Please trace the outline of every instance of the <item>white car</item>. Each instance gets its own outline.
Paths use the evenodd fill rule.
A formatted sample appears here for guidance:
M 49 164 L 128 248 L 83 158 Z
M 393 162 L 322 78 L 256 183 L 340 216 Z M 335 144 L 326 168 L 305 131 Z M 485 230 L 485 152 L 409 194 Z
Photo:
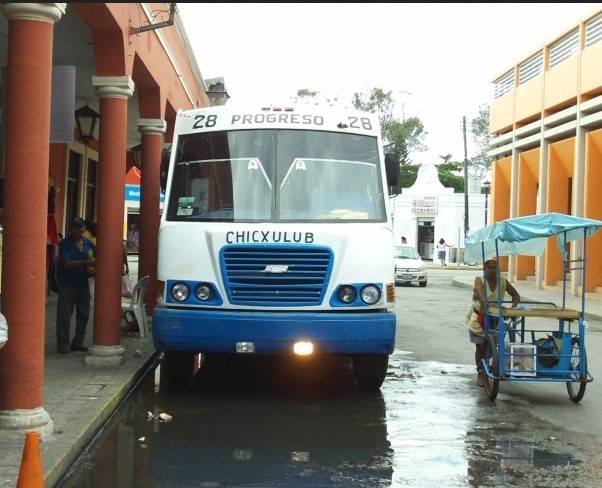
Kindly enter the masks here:
M 394 251 L 395 279 L 396 284 L 403 284 L 407 283 L 418 284 L 422 287 L 427 286 L 427 271 L 426 266 L 414 247 L 401 245 L 403 246 L 395 246 Z

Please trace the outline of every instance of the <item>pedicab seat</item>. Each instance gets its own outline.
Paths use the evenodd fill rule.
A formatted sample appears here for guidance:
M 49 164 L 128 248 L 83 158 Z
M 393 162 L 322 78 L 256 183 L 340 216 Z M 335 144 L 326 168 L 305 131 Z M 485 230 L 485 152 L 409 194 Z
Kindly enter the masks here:
M 502 307 L 503 316 L 509 318 L 531 317 L 548 318 L 552 318 L 562 320 L 569 320 L 567 321 L 578 320 L 580 317 L 580 312 L 576 310 L 567 308 L 543 308 L 521 309 Z M 490 307 L 488 313 L 493 316 L 499 317 L 500 315 L 498 307 Z

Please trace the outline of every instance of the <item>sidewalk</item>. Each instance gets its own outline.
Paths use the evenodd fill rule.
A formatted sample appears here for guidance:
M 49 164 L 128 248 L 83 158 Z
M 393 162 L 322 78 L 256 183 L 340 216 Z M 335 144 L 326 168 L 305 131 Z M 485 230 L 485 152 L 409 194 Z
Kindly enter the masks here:
M 443 271 L 471 270 L 475 271 L 476 267 L 475 266 L 471 266 L 463 264 L 451 263 L 447 263 L 447 266 L 442 267 L 440 261 L 424 261 L 425 265 L 426 265 L 427 269 L 435 269 Z
M 560 306 L 562 302 L 562 293 L 560 292 L 536 289 L 536 288 L 519 284 L 512 282 L 513 286 L 517 289 L 523 300 L 536 301 L 553 302 Z M 602 321 L 602 302 L 597 300 L 586 299 L 585 312 L 585 319 Z M 458 276 L 453 279 L 453 285 L 458 287 L 472 289 L 475 276 L 482 276 L 479 270 L 474 273 Z M 581 310 L 581 297 L 567 296 L 566 303 L 566 307 L 578 310 Z
M 56 295 L 51 295 L 46 311 L 44 407 L 54 422 L 54 433 L 42 442 L 42 455 L 46 485 L 50 488 L 62 477 L 76 458 L 135 383 L 155 354 L 151 335 L 144 338 L 122 337 L 126 361 L 122 366 L 111 368 L 100 368 L 86 365 L 84 361 L 85 353 L 59 354 L 56 350 L 55 325 L 56 315 Z M 0 487 L 15 487 L 23 449 L 24 438 L 15 438 L 11 435 L 0 435 Z M 87 328 L 86 346 L 92 344 L 92 319 Z M 131 276 L 136 277 L 137 263 L 132 263 Z

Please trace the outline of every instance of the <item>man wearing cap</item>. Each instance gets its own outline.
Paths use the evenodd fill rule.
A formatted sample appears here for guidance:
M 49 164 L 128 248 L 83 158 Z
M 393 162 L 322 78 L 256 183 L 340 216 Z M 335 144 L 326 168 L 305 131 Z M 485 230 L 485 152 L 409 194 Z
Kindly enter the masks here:
M 59 288 L 57 310 L 56 332 L 58 352 L 67 354 L 70 350 L 87 352 L 88 348 L 83 345 L 90 307 L 90 293 L 88 281 L 88 272 L 94 265 L 94 247 L 90 240 L 83 237 L 85 224 L 83 219 L 76 217 L 72 220 L 69 236 L 61 241 L 59 249 L 59 257 L 58 280 Z M 70 332 L 70 321 L 75 307 L 76 313 L 76 324 L 75 335 L 71 341 L 69 340 Z

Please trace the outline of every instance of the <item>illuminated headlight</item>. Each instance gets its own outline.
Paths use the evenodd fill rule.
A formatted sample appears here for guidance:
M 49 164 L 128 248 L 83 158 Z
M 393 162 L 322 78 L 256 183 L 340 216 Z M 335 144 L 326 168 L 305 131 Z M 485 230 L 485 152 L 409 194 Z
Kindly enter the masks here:
M 293 346 L 293 350 L 294 354 L 303 356 L 310 355 L 314 352 L 313 342 L 301 341 L 299 342 L 295 342 Z
M 348 304 L 354 302 L 357 296 L 357 293 L 354 287 L 349 285 L 342 285 L 339 290 L 339 299 L 344 303 Z
M 172 287 L 171 292 L 172 297 L 174 300 L 182 302 L 187 300 L 190 294 L 190 290 L 188 286 L 184 283 L 177 283 Z
M 201 284 L 196 289 L 195 293 L 197 298 L 202 301 L 205 301 L 211 298 L 212 292 L 211 288 L 207 285 Z
M 369 305 L 373 305 L 379 301 L 381 297 L 381 293 L 380 289 L 376 286 L 372 285 L 366 285 L 361 290 L 360 294 L 362 301 Z

